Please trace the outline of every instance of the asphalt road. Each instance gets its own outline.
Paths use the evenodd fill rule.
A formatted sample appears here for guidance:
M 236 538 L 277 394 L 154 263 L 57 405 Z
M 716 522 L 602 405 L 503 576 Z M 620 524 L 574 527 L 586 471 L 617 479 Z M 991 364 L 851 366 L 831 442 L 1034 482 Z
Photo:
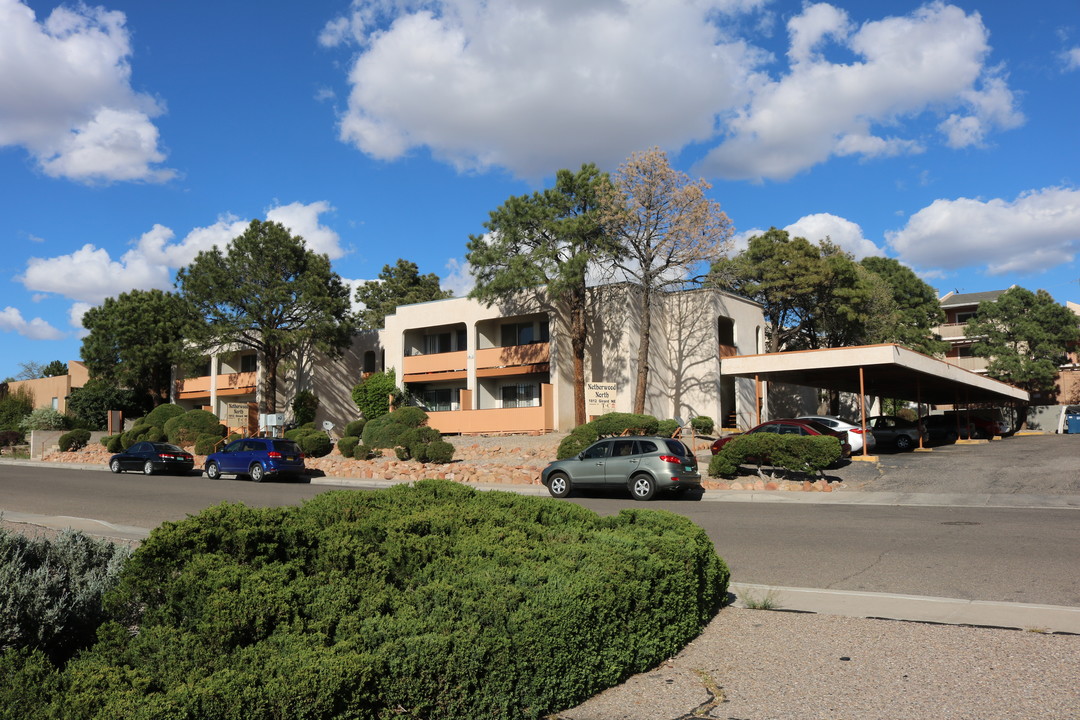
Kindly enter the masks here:
M 606 515 L 630 507 L 670 510 L 688 516 L 706 530 L 731 568 L 735 582 L 769 585 L 896 593 L 979 600 L 1048 604 L 1080 607 L 1080 527 L 1078 510 L 709 502 L 687 499 L 640 504 L 624 496 L 602 494 L 573 500 Z M 252 506 L 293 505 L 335 487 L 297 483 L 253 483 L 231 479 L 211 481 L 203 477 L 145 476 L 42 466 L 0 465 L 0 511 L 98 519 L 117 524 L 152 528 L 164 521 L 178 520 L 221 502 L 242 502 Z

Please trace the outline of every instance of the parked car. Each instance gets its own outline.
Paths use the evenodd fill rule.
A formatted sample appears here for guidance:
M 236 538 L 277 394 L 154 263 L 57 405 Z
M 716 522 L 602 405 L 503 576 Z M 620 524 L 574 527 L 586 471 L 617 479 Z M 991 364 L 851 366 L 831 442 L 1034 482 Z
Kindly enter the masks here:
M 566 497 L 576 488 L 626 487 L 635 500 L 650 500 L 662 491 L 678 494 L 701 483 L 697 460 L 692 451 L 678 439 L 642 436 L 638 437 L 613 437 L 600 440 L 591 445 L 575 457 L 551 462 L 541 473 L 541 480 L 552 496 L 559 498 Z
M 936 444 L 941 443 L 948 444 L 955 443 L 959 438 L 968 439 L 971 428 L 955 416 L 938 415 L 924 415 L 920 420 L 924 431 L 924 437 L 928 442 Z
M 1011 434 L 1011 428 L 1008 422 L 1002 417 L 989 411 L 990 416 L 980 414 L 988 411 L 974 411 L 970 412 L 960 411 L 946 411 L 943 415 L 948 418 L 954 418 L 959 416 L 961 427 L 970 424 L 970 437 L 990 439 L 996 436 L 1006 436 Z
M 835 430 L 815 420 L 786 418 L 767 421 L 749 430 L 745 434 L 765 432 L 769 433 L 807 435 L 825 435 L 837 437 L 841 444 L 842 457 L 850 457 L 852 448 L 847 439 L 846 431 Z M 717 439 L 712 445 L 712 454 L 717 455 L 723 446 L 739 435 L 729 435 Z
M 168 443 L 145 441 L 133 443 L 126 451 L 114 455 L 110 458 L 109 467 L 114 474 L 127 470 L 138 470 L 147 475 L 162 472 L 181 474 L 191 471 L 194 466 L 194 457 L 182 448 Z
M 864 437 L 863 429 L 860 424 L 834 416 L 820 415 L 801 416 L 796 419 L 812 420 L 838 431 L 843 431 L 847 433 L 847 440 L 851 447 L 851 453 L 856 454 L 862 451 L 865 444 L 867 451 L 872 451 L 876 444 L 876 439 L 868 424 Z
M 880 447 L 894 447 L 898 450 L 905 451 L 912 449 L 919 444 L 920 432 L 916 423 L 897 416 L 873 416 L 867 419 L 867 425 L 871 428 Z
M 231 442 L 222 450 L 208 455 L 204 464 L 204 469 L 208 478 L 215 479 L 227 474 L 239 476 L 245 475 L 255 482 L 260 482 L 267 477 L 274 476 L 282 477 L 299 475 L 305 472 L 304 454 L 294 441 L 277 438 L 245 438 Z

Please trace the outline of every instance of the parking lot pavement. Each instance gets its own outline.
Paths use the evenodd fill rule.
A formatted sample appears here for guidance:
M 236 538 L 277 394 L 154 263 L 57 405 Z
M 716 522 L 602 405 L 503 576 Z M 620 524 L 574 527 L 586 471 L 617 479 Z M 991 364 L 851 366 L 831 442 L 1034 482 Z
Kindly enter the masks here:
M 1080 495 L 1080 435 L 1019 435 L 990 441 L 931 446 L 930 452 L 906 452 L 876 451 L 878 462 L 852 462 L 840 468 L 826 471 L 827 478 L 845 482 L 845 490 L 872 492 L 919 493 L 978 495 L 983 494 L 1068 495 Z

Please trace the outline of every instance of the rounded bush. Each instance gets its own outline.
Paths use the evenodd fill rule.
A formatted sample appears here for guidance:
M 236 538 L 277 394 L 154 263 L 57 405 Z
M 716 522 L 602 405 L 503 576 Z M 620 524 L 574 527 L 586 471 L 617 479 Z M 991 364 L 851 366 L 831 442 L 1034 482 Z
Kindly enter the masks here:
M 361 443 L 356 445 L 353 452 L 352 457 L 357 460 L 365 461 L 374 458 L 378 452 L 378 451 L 368 446 Z
M 710 435 L 713 433 L 715 426 L 714 420 L 708 416 L 698 416 L 691 419 L 690 424 L 695 433 L 705 435 Z
M 227 429 L 213 412 L 198 409 L 189 411 L 181 415 L 175 416 L 167 421 L 163 429 L 170 443 L 186 447 L 192 446 L 201 434 L 209 434 L 224 437 L 227 433 Z
M 197 438 L 194 444 L 194 454 L 201 455 L 208 455 L 220 449 L 224 444 L 220 435 L 212 434 L 200 434 Z
M 662 437 L 674 437 L 680 428 L 678 421 L 670 419 L 659 421 L 655 435 Z
M 187 411 L 179 405 L 166 403 L 158 406 L 153 409 L 142 419 L 145 424 L 163 428 L 170 419 L 185 414 Z
M 98 440 L 103 447 L 107 448 L 110 440 L 115 436 L 112 435 L 104 435 Z
M 351 436 L 360 437 L 367 420 L 359 419 L 348 423 L 345 429 L 345 436 Z
M 417 428 L 426 425 L 428 421 L 428 415 L 423 409 L 415 406 L 405 406 L 392 411 L 389 416 L 395 421 L 409 427 Z
M 426 461 L 432 463 L 437 463 L 442 464 L 451 462 L 454 455 L 455 449 L 454 445 L 443 440 L 439 440 L 429 443 L 426 449 Z
M 110 436 L 108 444 L 106 446 L 107 451 L 111 453 L 117 453 L 121 452 L 125 449 L 122 443 L 123 437 L 122 433 L 117 435 Z
M 151 429 L 151 426 L 145 424 L 140 420 L 135 423 L 132 428 L 122 433 L 121 438 L 122 449 L 126 450 L 136 443 L 144 439 Z
M 325 456 L 331 452 L 333 448 L 333 444 L 330 438 L 324 433 L 314 433 L 303 436 L 298 442 L 305 455 L 316 458 Z
M 590 423 L 574 428 L 560 443 L 556 453 L 558 459 L 563 459 L 575 457 L 590 445 L 599 439 L 596 428 Z
M 362 435 L 362 442 L 366 445 L 373 448 L 391 448 L 398 444 L 398 439 L 402 433 L 407 431 L 409 427 L 395 421 L 391 415 L 384 415 L 368 422 L 365 426 Z
M 58 442 L 60 450 L 63 452 L 75 451 L 81 449 L 87 445 L 90 439 L 91 434 L 88 430 L 82 429 L 77 429 L 61 435 Z
M 354 450 L 359 443 L 359 437 L 346 435 L 339 440 L 337 444 L 337 448 L 343 457 L 353 457 Z

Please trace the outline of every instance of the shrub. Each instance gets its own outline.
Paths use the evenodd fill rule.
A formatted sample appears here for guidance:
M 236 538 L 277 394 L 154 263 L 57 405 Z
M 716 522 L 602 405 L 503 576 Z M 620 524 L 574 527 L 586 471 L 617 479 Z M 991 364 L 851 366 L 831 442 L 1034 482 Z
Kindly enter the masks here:
M 654 435 L 657 431 L 659 421 L 651 415 L 612 412 L 601 416 L 591 422 L 600 437 L 614 436 L 624 434 Z
M 222 436 L 218 434 L 200 434 L 196 439 L 193 450 L 196 455 L 207 455 L 217 451 L 223 446 L 222 440 Z
M 60 451 L 64 452 L 75 451 L 84 448 L 88 444 L 91 435 L 90 431 L 83 429 L 76 429 L 64 434 L 60 437 L 58 442 Z
M 67 402 L 67 412 L 87 428 L 103 430 L 107 428 L 109 410 L 118 410 L 126 417 L 137 417 L 145 412 L 148 396 L 131 390 L 118 388 L 98 379 L 93 379 L 81 388 L 73 388 Z
M 181 415 L 177 415 L 169 419 L 164 426 L 164 432 L 169 442 L 173 444 L 188 447 L 193 445 L 201 434 L 209 434 L 224 437 L 227 433 L 227 429 L 213 412 L 198 409 L 188 411 Z
M 103 595 L 116 584 L 119 573 L 131 551 L 126 547 L 91 538 L 80 532 L 65 530 L 55 539 L 29 538 L 0 528 L 0 618 L 0 648 L 40 650 L 55 663 L 62 662 L 92 642 L 98 626 L 105 618 L 102 602 Z
M 122 452 L 124 448 L 122 443 L 123 437 L 122 433 L 117 435 L 110 436 L 108 444 L 106 446 L 107 451 L 111 453 L 117 453 Z
M 122 449 L 126 450 L 134 444 L 146 438 L 152 427 L 144 423 L 144 420 L 139 420 L 128 430 L 121 434 L 121 441 Z
M 360 437 L 367 420 L 362 419 L 358 419 L 347 424 L 345 430 L 345 436 L 351 436 Z
M 20 421 L 20 427 L 24 432 L 50 430 L 59 430 L 66 429 L 66 419 L 62 414 L 51 408 L 37 408 L 32 411 Z
M 362 444 L 357 444 L 353 452 L 352 457 L 357 460 L 370 460 L 378 454 L 377 450 L 361 443 Z
M 353 457 L 354 450 L 359 443 L 359 438 L 355 436 L 350 436 L 346 436 L 341 438 L 337 443 L 337 448 L 340 454 L 344 457 Z
M 145 424 L 160 428 L 164 428 L 166 424 L 170 419 L 184 415 L 187 411 L 178 405 L 166 403 L 159 405 L 152 410 L 142 419 Z
M 590 422 L 575 428 L 561 441 L 557 451 L 557 458 L 560 459 L 575 457 L 590 445 L 599 439 L 596 429 Z
M 692 428 L 695 433 L 705 435 L 710 435 L 713 433 L 715 426 L 714 420 L 708 416 L 698 416 L 691 419 L 690 423 Z
M 678 432 L 680 428 L 679 422 L 671 418 L 658 422 L 656 434 L 661 437 L 674 437 Z
M 296 394 L 292 403 L 293 416 L 295 421 L 298 425 L 303 425 L 315 420 L 317 409 L 320 402 L 318 397 L 312 392 L 308 390 L 302 390 Z
M 369 421 L 387 415 L 390 411 L 391 403 L 395 404 L 400 400 L 401 392 L 396 385 L 395 373 L 393 369 L 384 372 L 377 372 L 372 374 L 353 388 L 352 395 L 354 401 L 365 419 Z
M 0 431 L 21 431 L 20 426 L 21 421 L 33 411 L 35 402 L 33 394 L 28 387 L 20 386 L 0 399 Z
M 333 448 L 333 443 L 329 437 L 324 433 L 311 433 L 301 437 L 298 443 L 305 455 L 316 458 L 325 456 L 331 452 Z
M 21 431 L 15 430 L 4 430 L 0 432 L 0 447 L 10 446 L 20 444 L 24 441 L 24 435 Z
M 455 450 L 454 445 L 442 439 L 429 443 L 426 448 L 426 462 L 432 463 L 443 464 L 451 462 L 453 458 Z
M 761 474 L 761 467 L 767 465 L 783 470 L 785 475 L 789 472 L 816 474 L 837 461 L 843 453 L 838 439 L 831 436 L 812 436 L 780 435 L 772 433 L 752 433 L 737 437 L 726 444 L 711 460 L 708 471 L 711 476 L 730 476 L 736 473 L 740 464 L 749 463 L 756 464 L 758 473 Z
M 83 709 L 88 717 L 212 717 L 229 720 L 252 717 L 389 717 L 457 719 L 498 717 L 532 719 L 548 716 L 669 658 L 700 632 L 725 596 L 729 574 L 708 536 L 688 519 L 668 513 L 634 509 L 606 518 L 573 504 L 500 492 L 481 492 L 447 481 L 425 481 L 374 492 L 326 492 L 298 507 L 253 508 L 223 504 L 181 521 L 158 526 L 131 559 L 107 605 L 117 620 L 101 626 L 96 644 L 67 666 L 56 683 L 30 683 L 26 675 L 48 676 L 47 669 L 28 661 L 20 683 L 46 707 Z

